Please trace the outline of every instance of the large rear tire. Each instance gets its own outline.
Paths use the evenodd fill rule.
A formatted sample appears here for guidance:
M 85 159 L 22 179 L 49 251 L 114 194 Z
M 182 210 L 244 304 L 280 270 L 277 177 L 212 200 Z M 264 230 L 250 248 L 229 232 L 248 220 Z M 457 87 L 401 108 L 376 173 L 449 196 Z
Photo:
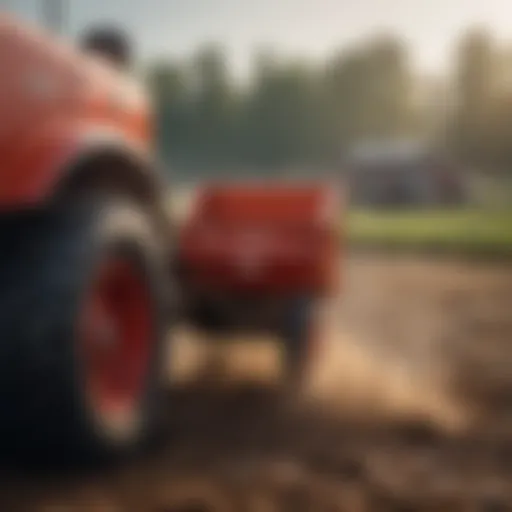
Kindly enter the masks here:
M 137 206 L 107 200 L 100 203 L 67 205 L 0 221 L 0 448 L 20 456 L 58 462 L 79 462 L 105 460 L 129 453 L 143 443 L 153 431 L 159 416 L 164 343 L 167 327 L 169 277 L 161 244 L 148 216 Z

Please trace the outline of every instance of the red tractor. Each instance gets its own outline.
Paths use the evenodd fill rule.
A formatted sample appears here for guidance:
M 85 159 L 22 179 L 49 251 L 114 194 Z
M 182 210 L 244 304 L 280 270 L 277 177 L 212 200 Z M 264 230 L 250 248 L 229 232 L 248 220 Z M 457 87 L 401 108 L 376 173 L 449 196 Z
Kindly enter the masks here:
M 330 186 L 316 183 L 206 185 L 201 189 L 186 223 L 177 230 L 168 213 L 169 193 L 153 156 L 150 112 L 144 94 L 124 75 L 129 49 L 114 32 L 92 32 L 80 50 L 4 16 L 0 20 L 0 113 L 2 121 L 0 129 L 0 302 L 0 396 L 2 445 L 83 459 L 116 456 L 140 444 L 154 428 L 161 405 L 162 379 L 169 328 L 177 322 L 189 322 L 209 332 L 270 331 L 281 334 L 287 364 L 286 379 L 295 381 L 302 376 L 310 355 L 315 327 L 315 309 L 322 299 L 336 292 L 339 246 L 338 234 L 339 200 Z

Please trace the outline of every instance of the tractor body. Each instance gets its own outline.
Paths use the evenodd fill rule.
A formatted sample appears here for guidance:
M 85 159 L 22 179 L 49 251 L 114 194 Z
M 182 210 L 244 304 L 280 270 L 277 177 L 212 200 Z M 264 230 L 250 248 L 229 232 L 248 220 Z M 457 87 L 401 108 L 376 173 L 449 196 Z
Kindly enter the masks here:
M 0 114 L 3 120 L 0 132 L 0 149 L 2 157 L 0 199 L 0 208 L 4 209 L 38 205 L 45 201 L 67 184 L 79 177 L 72 173 L 81 171 L 90 159 L 116 155 L 131 167 L 134 175 L 150 165 L 151 153 L 151 121 L 145 96 L 138 86 L 102 62 L 52 39 L 36 29 L 24 27 L 10 18 L 2 17 L 0 21 L 0 66 L 3 71 L 0 86 Z M 147 185 L 151 175 L 137 180 Z
M 102 458 L 126 453 L 149 437 L 158 421 L 168 330 L 176 322 L 187 322 L 212 333 L 265 331 L 280 334 L 287 357 L 287 375 L 302 376 L 318 326 L 314 314 L 319 303 L 338 291 L 339 197 L 334 189 L 322 183 L 251 183 L 204 184 L 194 200 L 191 213 L 177 230 L 168 213 L 169 190 L 165 188 L 152 151 L 151 115 L 145 95 L 121 71 L 99 57 L 74 49 L 32 28 L 27 28 L 4 16 L 0 20 L 0 66 L 4 71 L 0 87 L 0 184 L 0 333 L 0 408 L 6 421 L 0 425 L 0 448 L 9 444 L 56 457 Z

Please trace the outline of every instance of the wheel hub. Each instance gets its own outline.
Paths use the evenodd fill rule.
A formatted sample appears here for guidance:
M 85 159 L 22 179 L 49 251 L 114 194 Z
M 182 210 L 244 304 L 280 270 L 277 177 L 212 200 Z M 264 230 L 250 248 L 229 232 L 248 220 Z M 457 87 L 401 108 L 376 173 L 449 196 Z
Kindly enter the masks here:
M 147 283 L 142 273 L 134 263 L 127 259 L 116 257 L 106 262 L 101 268 L 93 285 L 85 307 L 81 338 L 84 351 L 84 371 L 86 390 L 94 413 L 100 416 L 103 423 L 118 423 L 120 418 L 126 419 L 136 415 L 141 396 L 144 392 L 149 363 L 150 344 L 152 339 L 151 306 Z

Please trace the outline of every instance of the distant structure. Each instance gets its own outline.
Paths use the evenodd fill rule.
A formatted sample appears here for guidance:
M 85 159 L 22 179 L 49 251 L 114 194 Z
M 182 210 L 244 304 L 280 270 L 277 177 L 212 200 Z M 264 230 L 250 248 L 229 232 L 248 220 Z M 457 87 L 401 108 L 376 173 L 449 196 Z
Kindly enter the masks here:
M 351 201 L 362 206 L 385 207 L 428 206 L 454 206 L 467 201 L 465 176 L 462 170 L 441 153 L 420 142 L 412 140 L 392 140 L 390 141 L 366 141 L 355 146 L 345 159 L 343 173 L 349 188 Z

